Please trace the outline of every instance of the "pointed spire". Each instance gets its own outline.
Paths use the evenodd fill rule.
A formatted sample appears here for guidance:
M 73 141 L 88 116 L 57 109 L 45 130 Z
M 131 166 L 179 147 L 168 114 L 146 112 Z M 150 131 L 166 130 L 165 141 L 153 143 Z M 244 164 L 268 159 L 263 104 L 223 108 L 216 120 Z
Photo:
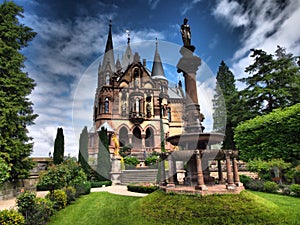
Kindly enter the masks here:
M 124 56 L 123 54 L 122 63 L 122 68 L 125 68 L 126 69 L 128 65 L 130 65 L 133 61 L 133 55 L 130 45 L 130 31 L 128 30 L 126 30 L 127 36 L 127 46 Z
M 112 21 L 110 19 L 109 24 L 109 31 L 106 45 L 105 52 L 105 53 L 111 50 L 113 50 L 112 34 L 112 28 L 111 30 L 112 25 Z
M 117 71 L 121 71 L 122 69 L 122 68 L 119 58 L 119 54 L 116 62 L 116 69 Z
M 154 58 L 152 70 L 152 76 L 153 78 L 157 77 L 158 78 L 166 78 L 164 72 L 161 60 L 160 55 L 158 51 L 158 42 L 156 37 L 156 48 Z
M 109 29 L 108 36 L 106 44 L 105 52 L 102 64 L 101 72 L 102 71 L 110 70 L 111 72 L 115 72 L 115 66 L 114 53 L 113 49 L 112 32 L 112 22 L 110 19 L 109 24 Z

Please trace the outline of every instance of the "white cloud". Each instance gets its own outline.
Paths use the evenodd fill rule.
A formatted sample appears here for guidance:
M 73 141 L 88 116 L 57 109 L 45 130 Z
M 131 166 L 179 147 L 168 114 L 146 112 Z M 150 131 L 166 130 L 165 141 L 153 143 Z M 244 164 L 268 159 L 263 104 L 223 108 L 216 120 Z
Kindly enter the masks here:
M 203 0 L 193 0 L 190 2 L 184 3 L 182 7 L 181 14 L 181 15 L 185 15 L 188 11 L 194 7 L 194 5 L 202 1 Z
M 228 23 L 230 26 L 235 27 L 243 26 L 243 33 L 241 41 L 241 47 L 236 50 L 232 58 L 232 64 L 231 69 L 237 78 L 249 76 L 243 72 L 245 68 L 252 63 L 252 59 L 249 56 L 249 51 L 251 48 L 258 49 L 262 49 L 267 52 L 273 54 L 276 49 L 277 45 L 285 47 L 287 51 L 295 55 L 300 55 L 300 48 L 299 44 L 300 40 L 300 32 L 297 32 L 297 28 L 299 23 L 300 9 L 300 0 L 284 2 L 258 0 L 256 1 L 243 3 L 244 5 L 239 4 L 237 1 L 219 0 L 217 5 L 213 12 L 213 14 L 217 19 L 220 18 Z M 239 89 L 243 88 L 242 84 L 238 84 Z

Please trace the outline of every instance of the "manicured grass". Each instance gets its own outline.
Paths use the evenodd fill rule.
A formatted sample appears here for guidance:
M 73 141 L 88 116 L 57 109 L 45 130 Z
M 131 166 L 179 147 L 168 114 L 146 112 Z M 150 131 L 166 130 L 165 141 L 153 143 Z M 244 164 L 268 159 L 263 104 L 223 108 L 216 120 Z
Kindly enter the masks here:
M 122 196 L 111 194 L 105 192 L 93 193 L 83 196 L 74 203 L 56 214 L 50 221 L 49 225 L 74 225 L 83 224 L 96 225 L 101 224 L 136 225 L 175 224 L 275 224 L 299 224 L 300 220 L 300 199 L 286 196 L 274 195 L 265 193 L 244 191 L 239 195 L 221 195 L 207 196 L 166 194 L 161 191 L 157 191 L 143 198 Z

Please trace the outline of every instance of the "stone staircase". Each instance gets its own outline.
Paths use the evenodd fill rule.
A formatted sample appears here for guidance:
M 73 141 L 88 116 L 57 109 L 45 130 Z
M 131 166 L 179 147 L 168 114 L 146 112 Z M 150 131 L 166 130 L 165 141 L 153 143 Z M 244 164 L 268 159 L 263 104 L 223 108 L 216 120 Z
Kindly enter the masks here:
M 121 182 L 124 186 L 125 185 L 132 183 L 145 183 L 147 182 L 152 183 L 156 183 L 157 178 L 157 174 L 158 170 L 156 169 L 148 169 L 140 168 L 142 169 L 124 170 L 122 171 L 121 178 Z

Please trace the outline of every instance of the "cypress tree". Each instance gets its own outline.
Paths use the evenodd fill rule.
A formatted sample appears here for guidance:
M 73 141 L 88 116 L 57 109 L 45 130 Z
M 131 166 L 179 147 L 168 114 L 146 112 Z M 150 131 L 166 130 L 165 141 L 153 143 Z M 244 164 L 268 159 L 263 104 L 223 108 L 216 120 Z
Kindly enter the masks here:
M 28 136 L 28 131 L 27 126 L 32 125 L 34 120 L 38 115 L 33 113 L 32 103 L 28 98 L 35 86 L 33 79 L 29 77 L 27 73 L 23 71 L 25 58 L 20 52 L 34 38 L 36 34 L 31 28 L 20 23 L 18 18 L 23 17 L 23 8 L 10 1 L 4 1 L 0 6 L 0 134 L 0 156 L 4 159 L 5 163 L 11 167 L 10 174 L 10 179 L 24 178 L 29 175 L 29 170 L 33 168 L 33 163 L 29 157 L 33 148 L 32 138 Z
M 237 98 L 238 94 L 235 84 L 235 79 L 233 74 L 225 63 L 226 62 L 222 61 L 219 68 L 216 78 L 217 82 L 215 90 L 216 94 L 214 96 L 213 103 L 213 107 L 214 111 L 213 116 L 214 121 L 213 126 L 214 131 L 226 134 L 222 146 L 223 149 L 235 149 L 235 146 L 233 138 L 234 134 L 233 130 L 236 125 L 233 118 L 235 114 L 235 106 L 237 103 Z
M 107 134 L 107 130 L 102 127 L 99 134 L 99 145 L 97 163 L 97 171 L 96 171 L 98 176 L 96 177 L 100 180 L 106 180 L 110 179 L 111 164 L 110 160 L 109 143 L 109 138 Z
M 91 169 L 88 163 L 88 131 L 86 126 L 85 126 L 82 131 L 80 135 L 79 144 L 79 150 L 78 161 L 86 174 L 87 174 L 88 178 L 90 175 L 90 169 Z
M 57 134 L 55 139 L 54 148 L 53 160 L 54 164 L 59 164 L 63 162 L 64 158 L 64 139 L 63 128 L 58 128 L 57 130 Z

